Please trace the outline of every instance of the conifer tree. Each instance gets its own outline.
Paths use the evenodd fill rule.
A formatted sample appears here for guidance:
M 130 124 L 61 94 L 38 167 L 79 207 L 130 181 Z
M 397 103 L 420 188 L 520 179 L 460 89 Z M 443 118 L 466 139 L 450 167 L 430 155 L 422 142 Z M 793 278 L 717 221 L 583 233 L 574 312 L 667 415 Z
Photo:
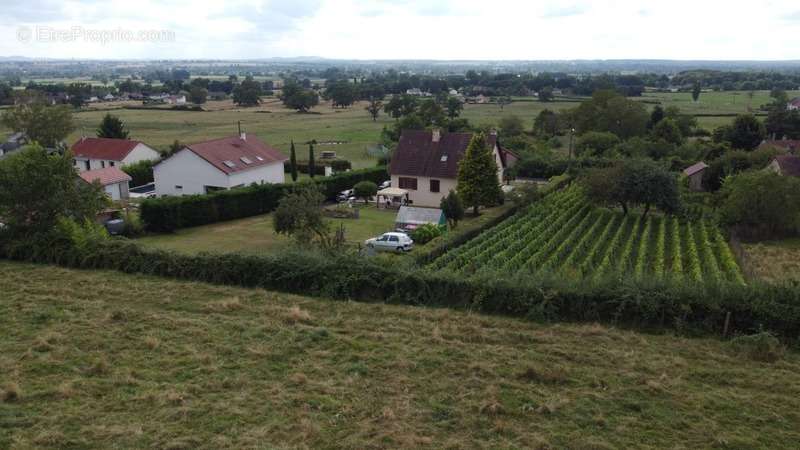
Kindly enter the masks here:
M 465 206 L 473 208 L 474 215 L 478 215 L 479 206 L 490 206 L 496 204 L 502 193 L 498 176 L 498 168 L 491 150 L 488 147 L 483 132 L 474 135 L 468 146 L 464 156 L 459 164 L 457 183 L 457 190 Z
M 290 156 L 290 171 L 291 177 L 293 182 L 296 182 L 298 178 L 296 155 L 295 146 L 292 139 L 291 145 Z
M 97 131 L 97 136 L 103 138 L 128 139 L 129 133 L 126 129 L 122 121 L 117 117 L 107 113 L 104 117 Z

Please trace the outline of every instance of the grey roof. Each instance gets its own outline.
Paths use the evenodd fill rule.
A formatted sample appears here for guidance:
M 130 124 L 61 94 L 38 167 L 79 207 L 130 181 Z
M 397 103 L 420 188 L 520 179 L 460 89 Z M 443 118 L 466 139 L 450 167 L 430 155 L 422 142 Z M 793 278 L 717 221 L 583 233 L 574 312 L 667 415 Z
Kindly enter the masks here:
M 396 223 L 407 224 L 422 224 L 431 223 L 436 224 L 443 223 L 443 213 L 441 209 L 416 207 L 401 206 L 396 218 Z
M 701 161 L 687 168 L 683 171 L 686 176 L 691 176 L 709 167 L 707 164 Z

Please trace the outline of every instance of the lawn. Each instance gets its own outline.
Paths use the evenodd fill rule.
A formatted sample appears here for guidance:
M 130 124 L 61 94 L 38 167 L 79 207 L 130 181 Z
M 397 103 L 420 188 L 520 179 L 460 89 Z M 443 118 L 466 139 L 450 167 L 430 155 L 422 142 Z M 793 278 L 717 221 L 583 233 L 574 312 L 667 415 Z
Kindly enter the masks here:
M 279 250 L 295 244 L 291 239 L 274 233 L 272 214 L 258 216 L 179 230 L 173 233 L 148 236 L 138 239 L 139 243 L 150 247 L 187 253 L 206 252 L 238 252 L 256 254 Z M 345 239 L 356 246 L 367 239 L 393 230 L 397 211 L 388 211 L 370 206 L 360 208 L 360 215 L 358 219 L 330 219 L 331 229 L 338 229 L 341 223 L 345 228 Z
M 746 265 L 753 275 L 766 281 L 784 281 L 788 279 L 800 280 L 800 238 L 777 241 L 767 241 L 754 244 L 745 244 L 744 248 L 746 255 Z
M 723 341 L 641 333 L 589 324 L 545 324 L 444 309 L 344 302 L 106 272 L 81 271 L 0 261 L 0 448 L 167 448 L 171 449 L 298 448 L 795 448 L 800 435 L 800 356 L 792 349 L 772 363 L 751 360 Z

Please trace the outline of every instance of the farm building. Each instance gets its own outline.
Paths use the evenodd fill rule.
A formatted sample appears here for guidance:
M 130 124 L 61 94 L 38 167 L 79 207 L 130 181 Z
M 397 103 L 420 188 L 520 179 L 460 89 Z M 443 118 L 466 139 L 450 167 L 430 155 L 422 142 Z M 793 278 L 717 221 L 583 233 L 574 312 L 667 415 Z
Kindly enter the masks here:
M 769 164 L 768 169 L 784 176 L 795 176 L 800 177 L 800 156 L 792 155 L 779 155 Z
M 458 166 L 472 137 L 472 133 L 443 133 L 438 130 L 427 131 L 419 130 L 404 130 L 390 164 L 391 186 L 408 191 L 407 198 L 410 204 L 417 206 L 438 207 L 442 198 L 451 190 L 456 190 Z M 505 170 L 512 165 L 517 158 L 513 153 L 501 147 L 495 134 L 490 134 L 487 138 L 488 144 L 493 150 L 498 170 L 498 184 L 502 183 Z
M 434 208 L 426 208 L 403 206 L 399 209 L 394 226 L 398 229 L 413 229 L 426 224 L 446 225 L 446 219 L 442 210 Z
M 689 188 L 693 191 L 701 192 L 705 190 L 702 183 L 704 174 L 709 166 L 705 163 L 701 161 L 685 169 L 682 173 L 689 179 Z
M 71 148 L 73 154 L 75 166 L 80 172 L 130 164 L 146 160 L 156 160 L 161 156 L 158 152 L 140 141 L 124 139 L 94 138 L 81 137 Z
M 117 167 L 113 166 L 109 167 L 80 172 L 79 177 L 88 183 L 99 182 L 104 189 L 107 195 L 113 200 L 127 200 L 129 197 L 129 182 L 133 179 Z
M 284 183 L 284 162 L 289 159 L 279 151 L 253 136 L 244 133 L 240 135 L 189 145 L 154 167 L 154 177 L 157 196 L 203 194 L 219 190 L 224 190 L 253 184 L 276 183 Z

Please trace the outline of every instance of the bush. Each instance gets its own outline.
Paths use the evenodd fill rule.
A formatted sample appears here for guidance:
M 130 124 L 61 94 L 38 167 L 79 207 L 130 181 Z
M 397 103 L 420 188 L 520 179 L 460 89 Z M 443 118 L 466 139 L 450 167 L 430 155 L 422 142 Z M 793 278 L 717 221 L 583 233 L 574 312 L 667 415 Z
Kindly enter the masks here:
M 344 172 L 348 170 L 352 169 L 352 165 L 350 161 L 341 159 L 337 159 L 330 162 L 330 165 L 334 172 Z
M 732 348 L 738 353 L 756 361 L 769 362 L 775 362 L 781 359 L 785 351 L 785 349 L 779 340 L 770 332 L 762 332 L 752 335 L 745 335 L 734 338 L 730 343 Z
M 417 244 L 423 245 L 429 242 L 435 238 L 442 235 L 446 230 L 446 226 L 434 224 L 425 224 L 411 231 L 410 236 L 414 241 Z
M 351 162 L 347 160 L 338 159 L 334 160 L 314 160 L 314 171 L 315 175 L 325 176 L 325 167 L 330 166 L 334 172 L 344 172 L 352 168 Z M 308 161 L 301 161 L 303 160 L 297 162 L 297 167 L 298 173 L 309 174 L 309 166 Z M 286 161 L 284 164 L 284 173 L 291 173 L 290 161 Z
M 220 191 L 209 194 L 174 197 L 165 197 L 145 200 L 141 206 L 141 217 L 148 232 L 169 232 L 177 229 L 269 213 L 277 207 L 278 203 L 294 184 L 273 184 L 255 185 L 232 190 Z M 389 178 L 385 166 L 336 174 L 332 176 L 302 182 L 317 185 L 327 200 L 335 200 L 337 193 L 351 188 L 360 181 L 369 181 L 379 183 Z
M 133 178 L 130 183 L 132 187 L 136 187 L 145 185 L 154 182 L 153 167 L 157 162 L 146 160 L 144 160 L 136 163 L 123 166 L 121 170 Z
M 722 206 L 720 210 L 721 221 L 726 225 L 733 226 L 746 238 L 771 238 L 800 233 L 800 178 L 788 176 L 781 176 L 772 172 L 759 171 L 741 174 L 728 179 L 721 191 L 723 198 Z

